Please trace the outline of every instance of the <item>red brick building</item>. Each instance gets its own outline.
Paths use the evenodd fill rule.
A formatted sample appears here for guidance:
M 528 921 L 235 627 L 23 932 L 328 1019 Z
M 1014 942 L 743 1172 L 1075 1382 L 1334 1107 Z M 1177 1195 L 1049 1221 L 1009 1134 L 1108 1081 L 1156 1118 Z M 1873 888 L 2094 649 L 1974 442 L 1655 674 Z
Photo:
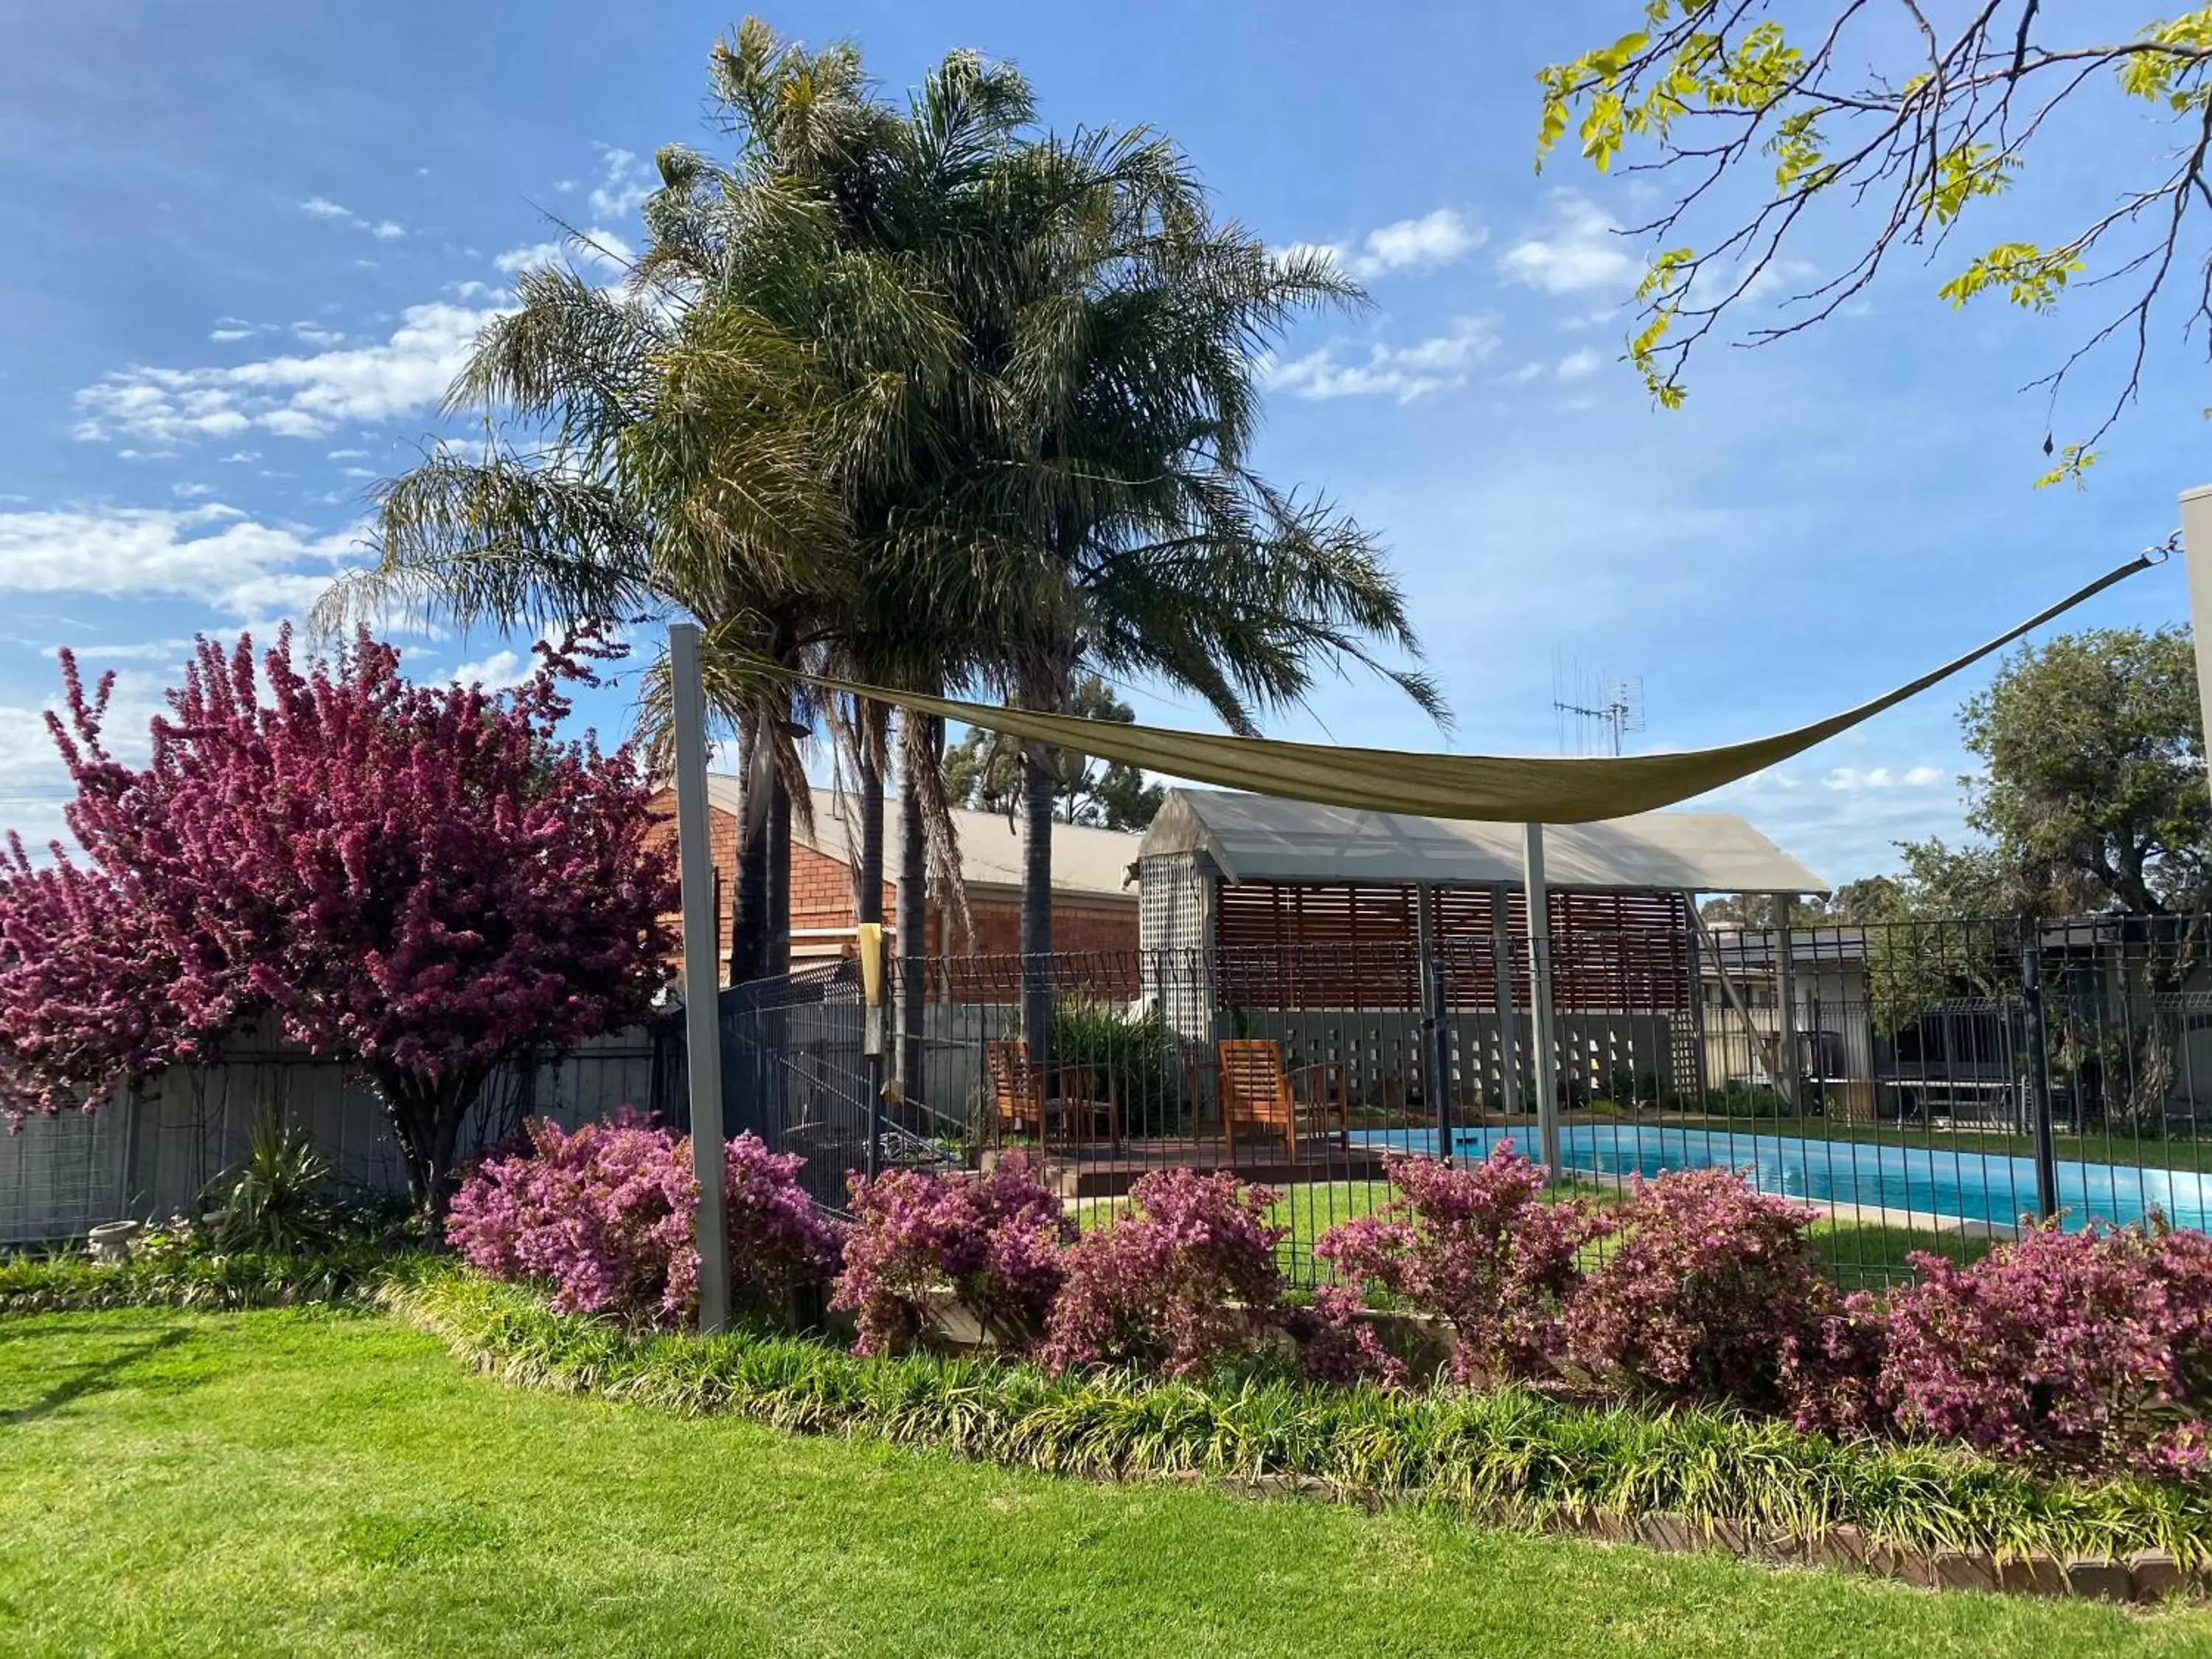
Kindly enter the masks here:
M 1054 945 L 1056 952 L 1135 951 L 1139 940 L 1139 899 L 1134 874 L 1139 836 L 1061 823 L 1054 826 L 1052 851 L 1054 879 Z M 811 835 L 793 824 L 790 919 L 793 964 L 848 953 L 855 937 L 854 872 L 859 836 L 855 799 L 819 788 L 813 796 L 814 825 Z M 974 933 L 950 945 L 957 954 L 1010 955 L 1018 951 L 1023 842 L 1018 828 L 1000 815 L 957 810 L 953 813 Z M 719 958 L 726 967 L 732 939 L 739 780 L 732 775 L 708 775 L 710 841 L 720 898 Z M 899 826 L 895 801 L 887 814 L 883 912 L 887 927 L 896 925 Z M 947 948 L 943 907 L 930 906 L 927 952 L 937 956 Z M 654 804 L 667 820 L 659 834 L 674 837 L 674 793 L 664 789 Z

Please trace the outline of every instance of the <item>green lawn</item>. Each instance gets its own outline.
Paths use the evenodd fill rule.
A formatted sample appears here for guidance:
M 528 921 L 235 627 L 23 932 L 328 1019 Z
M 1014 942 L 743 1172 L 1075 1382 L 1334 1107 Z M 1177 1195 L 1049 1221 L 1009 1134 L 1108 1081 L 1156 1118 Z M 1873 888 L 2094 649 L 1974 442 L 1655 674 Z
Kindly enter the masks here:
M 0 1321 L 0 1650 L 9 1655 L 276 1654 L 1493 1656 L 1826 1655 L 2199 1655 L 2212 1650 L 2212 1613 L 2136 1613 L 2087 1604 L 1933 1595 L 1869 1580 L 1488 1532 L 1425 1516 L 1248 1501 L 1203 1489 L 1090 1486 L 863 1444 L 787 1437 L 756 1426 L 507 1390 L 464 1372 L 428 1339 L 367 1316 L 275 1312 L 231 1316 L 101 1314 Z

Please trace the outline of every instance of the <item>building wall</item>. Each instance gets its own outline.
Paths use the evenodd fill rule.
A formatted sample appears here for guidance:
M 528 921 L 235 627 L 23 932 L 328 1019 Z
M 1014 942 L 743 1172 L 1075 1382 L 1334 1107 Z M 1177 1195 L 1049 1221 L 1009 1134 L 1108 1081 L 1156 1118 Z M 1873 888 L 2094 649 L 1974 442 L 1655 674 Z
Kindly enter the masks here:
M 791 921 L 794 961 L 848 953 L 854 916 L 853 873 L 848 863 L 794 842 L 791 854 Z M 1060 953 L 1135 952 L 1139 938 L 1135 896 L 1126 902 L 1062 893 L 1054 906 L 1054 950 Z M 951 953 L 1013 956 L 1020 951 L 1019 896 L 994 890 L 970 893 L 971 934 L 951 940 Z M 736 819 L 728 813 L 711 807 L 709 842 L 717 878 L 718 960 L 726 963 L 732 944 L 736 869 Z M 673 850 L 676 835 L 673 791 L 663 790 L 653 804 L 665 820 L 653 832 L 657 843 Z M 948 952 L 946 920 L 940 906 L 931 907 L 926 952 L 934 957 Z M 896 884 L 884 883 L 883 912 L 886 923 L 896 921 Z M 680 972 L 680 950 L 671 966 Z

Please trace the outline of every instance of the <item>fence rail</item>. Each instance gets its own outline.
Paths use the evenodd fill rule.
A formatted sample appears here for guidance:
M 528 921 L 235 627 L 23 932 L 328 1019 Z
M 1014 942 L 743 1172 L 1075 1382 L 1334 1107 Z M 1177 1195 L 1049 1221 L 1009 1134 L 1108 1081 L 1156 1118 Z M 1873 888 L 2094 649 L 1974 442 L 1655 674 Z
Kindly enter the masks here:
M 877 1164 L 973 1169 L 1022 1149 L 1086 1225 L 1110 1212 L 1152 1170 L 1223 1169 L 1277 1190 L 1286 1267 L 1310 1280 L 1318 1234 L 1388 1200 L 1387 1161 L 1405 1152 L 1476 1159 L 1508 1139 L 1534 1155 L 1550 1134 L 1561 1179 L 1607 1203 L 1661 1170 L 1720 1164 L 1819 1208 L 1821 1246 L 1840 1278 L 1878 1283 L 1905 1273 L 1910 1249 L 1968 1255 L 2031 1218 L 2205 1226 L 2212 1211 L 2212 971 L 2196 927 L 2164 919 L 2109 917 L 2037 926 L 1989 921 L 1792 931 L 1680 926 L 1607 929 L 1601 911 L 1554 940 L 1553 1019 L 1536 1030 L 1519 916 L 1486 939 L 1469 929 L 1427 950 L 1396 944 L 966 958 L 930 963 L 923 1023 L 910 1047 L 885 1034 L 886 1088 L 874 1085 L 857 972 L 845 962 L 724 994 L 729 1122 L 806 1157 L 809 1188 L 823 1204 L 842 1204 L 848 1173 Z M 1039 1041 L 1021 1031 L 1024 986 L 1052 988 L 1054 1028 Z

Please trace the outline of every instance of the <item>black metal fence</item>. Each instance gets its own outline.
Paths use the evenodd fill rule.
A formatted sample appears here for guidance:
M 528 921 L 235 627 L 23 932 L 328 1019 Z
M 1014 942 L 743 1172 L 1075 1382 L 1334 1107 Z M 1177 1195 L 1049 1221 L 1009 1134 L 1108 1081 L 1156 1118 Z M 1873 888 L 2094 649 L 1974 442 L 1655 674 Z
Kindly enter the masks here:
M 1902 1275 L 1914 1249 L 1967 1257 L 2033 1217 L 2204 1226 L 2212 1216 L 2212 969 L 2199 924 L 2162 918 L 2103 917 L 2033 925 L 2007 921 L 1793 930 L 1697 926 L 1674 933 L 1583 932 L 1553 939 L 1540 987 L 1526 939 L 1297 948 L 933 960 L 916 1029 L 894 1030 L 896 985 L 872 1016 L 854 963 L 837 963 L 724 994 L 726 1121 L 806 1158 L 805 1179 L 820 1202 L 842 1205 L 848 1172 L 889 1166 L 970 1170 L 1023 1151 L 1086 1225 L 1107 1214 L 1152 1170 L 1221 1169 L 1275 1190 L 1286 1269 L 1310 1280 L 1319 1234 L 1387 1200 L 1386 1161 L 1400 1152 L 1476 1159 L 1508 1139 L 1603 1203 L 1662 1170 L 1719 1164 L 1820 1208 L 1820 1244 L 1839 1279 L 1875 1284 Z M 1024 984 L 1053 987 L 1054 1025 L 1039 1037 L 1020 1029 Z

